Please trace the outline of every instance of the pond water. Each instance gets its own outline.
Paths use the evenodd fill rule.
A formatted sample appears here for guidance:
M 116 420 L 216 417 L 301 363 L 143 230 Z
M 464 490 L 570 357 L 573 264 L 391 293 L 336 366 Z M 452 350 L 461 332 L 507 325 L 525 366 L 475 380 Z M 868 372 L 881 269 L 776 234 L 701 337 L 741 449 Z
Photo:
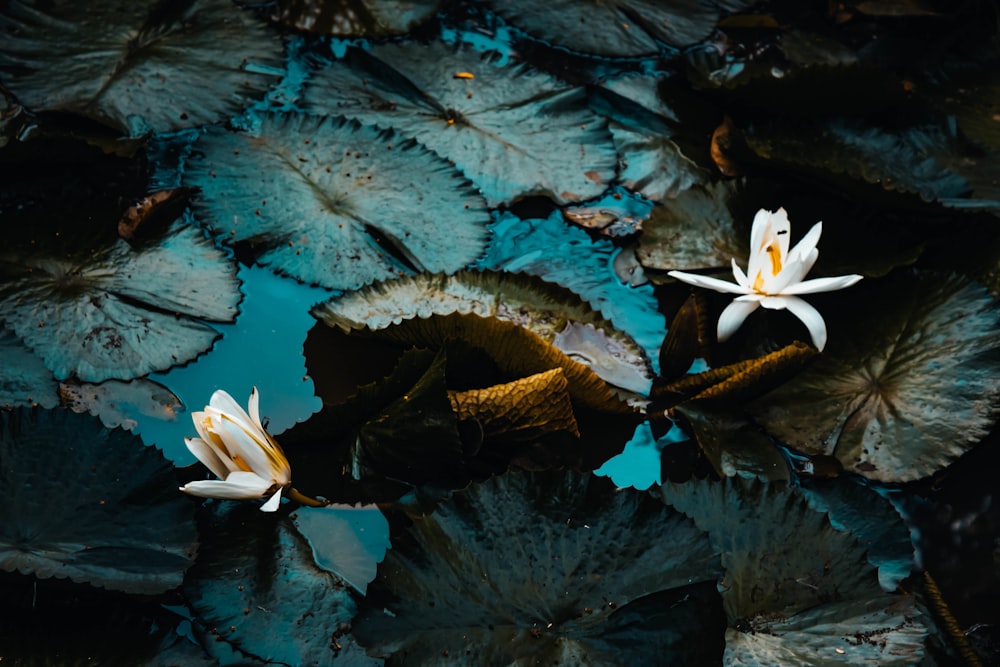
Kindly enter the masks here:
M 1000 26 L 993 3 L 644 2 L 311 2 L 64 3 L 23 1 L 0 3 L 0 323 L 0 600 L 0 660 L 5 664 L 252 665 L 993 664 L 1000 660 L 1000 512 L 995 501 L 1000 407 Z

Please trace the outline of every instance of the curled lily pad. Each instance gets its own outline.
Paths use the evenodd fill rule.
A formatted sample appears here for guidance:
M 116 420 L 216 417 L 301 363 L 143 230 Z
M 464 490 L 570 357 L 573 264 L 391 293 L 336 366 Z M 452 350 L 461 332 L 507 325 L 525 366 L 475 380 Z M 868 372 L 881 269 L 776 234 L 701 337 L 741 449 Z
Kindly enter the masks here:
M 880 588 L 875 567 L 866 562 L 864 549 L 850 534 L 834 529 L 826 515 L 811 508 L 805 497 L 796 488 L 780 483 L 766 483 L 730 477 L 722 482 L 692 482 L 666 485 L 660 489 L 665 501 L 693 517 L 697 525 L 708 532 L 712 544 L 720 553 L 725 575 L 719 584 L 730 626 L 726 634 L 725 664 L 902 665 L 920 664 L 928 628 L 912 596 L 886 593 Z
M 178 586 L 194 555 L 196 536 L 191 505 L 178 492 L 172 467 L 158 450 L 144 446 L 141 440 L 121 430 L 106 430 L 96 418 L 60 409 L 50 411 L 22 408 L 0 414 L 0 492 L 6 500 L 0 508 L 0 570 L 21 572 L 43 579 L 55 577 L 131 593 L 155 594 Z M 63 508 L 53 513 L 52 506 Z
M 862 285 L 850 301 L 850 316 L 831 321 L 830 347 L 808 369 L 784 385 L 750 404 L 750 411 L 770 433 L 807 454 L 834 455 L 847 469 L 881 481 L 905 481 L 927 476 L 949 464 L 985 436 L 1000 414 L 1000 343 L 997 332 L 1000 310 L 985 289 L 965 278 L 924 272 L 905 272 L 871 285 Z
M 245 657 L 269 664 L 304 665 L 367 664 L 362 651 L 346 632 L 357 608 L 354 595 L 342 580 L 316 565 L 311 548 L 289 518 L 263 514 L 248 506 L 231 503 L 214 503 L 204 511 L 201 522 L 202 543 L 198 561 L 185 581 L 184 590 L 196 618 L 209 628 L 214 637 L 206 643 L 209 650 L 214 642 L 225 642 Z
M 387 555 L 355 627 L 356 636 L 373 655 L 422 663 L 439 660 L 444 653 L 460 664 L 530 665 L 540 661 L 584 665 L 663 662 L 683 665 L 717 663 L 721 649 L 718 601 L 711 583 L 718 574 L 718 563 L 703 534 L 688 520 L 639 491 L 616 490 L 610 480 L 573 473 L 508 473 L 455 494 L 432 514 L 417 520 Z
M 368 52 L 350 47 L 345 58 L 325 65 L 314 73 L 305 92 L 304 104 L 308 111 L 326 114 L 344 114 L 414 138 L 451 161 L 476 184 L 492 207 L 530 195 L 545 195 L 560 203 L 584 200 L 601 194 L 615 174 L 616 154 L 604 119 L 587 109 L 585 90 L 565 84 L 525 64 L 501 65 L 468 45 L 414 44 L 381 44 Z
M 390 325 L 414 323 L 431 335 L 434 324 L 441 316 L 468 315 L 495 320 L 527 329 L 558 348 L 562 339 L 567 346 L 564 353 L 590 366 L 609 383 L 629 391 L 644 394 L 649 390 L 651 375 L 643 352 L 628 336 L 619 332 L 601 315 L 571 291 L 523 274 L 463 271 L 451 276 L 425 274 L 377 284 L 355 292 L 331 299 L 313 309 L 314 316 L 327 324 L 346 331 L 367 329 L 406 340 L 398 325 L 387 331 Z M 549 370 L 550 367 L 529 369 L 531 373 Z M 415 339 L 408 342 L 421 344 Z
M 247 242 L 259 263 L 306 282 L 336 289 L 353 289 L 371 282 L 415 270 L 454 271 L 474 261 L 485 247 L 489 218 L 481 199 L 449 163 L 412 141 L 341 118 L 323 118 L 301 114 L 267 114 L 253 131 L 233 133 L 219 127 L 209 128 L 196 145 L 197 154 L 187 164 L 185 182 L 202 190 L 194 205 L 201 221 L 227 242 Z
M 68 111 L 82 114 L 139 136 L 151 130 L 168 131 L 214 121 L 245 106 L 248 98 L 268 87 L 282 63 L 282 48 L 280 40 L 249 12 L 241 10 L 228 0 L 195 0 L 183 3 L 137 2 L 110 0 L 81 4 L 63 1 L 51 3 L 28 0 L 7 2 L 0 11 L 0 70 L 5 82 L 24 104 L 36 111 Z
M 490 6 L 512 24 L 537 38 L 568 49 L 609 57 L 630 57 L 654 55 L 659 52 L 664 44 L 679 48 L 697 43 L 707 37 L 715 28 L 721 16 L 721 10 L 734 11 L 753 3 L 745 0 L 702 1 L 698 0 L 622 0 L 614 2 L 598 1 L 557 0 L 540 4 L 525 0 L 489 1 Z
M 315 33 L 342 36 L 371 37 L 405 33 L 432 17 L 441 7 L 443 0 L 347 0 L 343 2 L 324 2 L 320 0 L 278 0 L 271 14 L 271 18 L 280 24 Z
M 194 227 L 180 227 L 154 241 L 136 248 L 122 240 L 92 239 L 70 227 L 52 229 L 44 225 L 37 229 L 22 230 L 0 250 L 0 319 L 45 362 L 59 380 L 74 376 L 86 382 L 133 378 L 191 360 L 209 348 L 219 335 L 206 321 L 226 322 L 235 319 L 240 295 L 232 264 Z

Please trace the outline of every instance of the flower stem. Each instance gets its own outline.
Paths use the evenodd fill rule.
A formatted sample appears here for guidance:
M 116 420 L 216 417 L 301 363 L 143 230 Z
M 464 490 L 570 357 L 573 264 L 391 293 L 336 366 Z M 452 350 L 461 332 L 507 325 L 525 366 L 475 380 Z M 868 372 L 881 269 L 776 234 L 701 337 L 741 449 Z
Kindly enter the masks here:
M 287 492 L 286 497 L 302 505 L 312 507 L 324 507 L 331 504 L 329 501 L 316 499 L 305 495 L 301 493 L 294 488 L 290 488 Z

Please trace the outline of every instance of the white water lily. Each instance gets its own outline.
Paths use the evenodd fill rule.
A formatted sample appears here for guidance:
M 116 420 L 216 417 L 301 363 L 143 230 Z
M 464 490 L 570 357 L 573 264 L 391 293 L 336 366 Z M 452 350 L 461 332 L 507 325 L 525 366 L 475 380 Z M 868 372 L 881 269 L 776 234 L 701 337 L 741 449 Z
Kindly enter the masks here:
M 190 451 L 220 479 L 217 480 L 192 481 L 179 489 L 183 492 L 200 497 L 230 499 L 268 499 L 260 510 L 272 512 L 279 506 L 282 491 L 291 485 L 291 467 L 281 448 L 261 423 L 259 412 L 259 394 L 254 386 L 248 403 L 249 416 L 226 391 L 215 391 L 204 411 L 192 413 L 192 419 L 200 437 L 184 439 Z
M 821 352 L 827 340 L 826 324 L 819 312 L 798 295 L 837 290 L 851 286 L 863 278 L 857 274 L 809 280 L 803 280 L 818 258 L 817 245 L 822 232 L 822 223 L 817 223 L 793 249 L 789 250 L 790 224 L 785 210 L 780 207 L 776 213 L 761 209 L 756 215 L 752 226 L 749 263 L 745 275 L 733 258 L 732 266 L 736 284 L 705 276 L 670 270 L 668 275 L 687 283 L 721 292 L 741 294 L 721 314 L 718 324 L 717 338 L 721 342 L 729 338 L 750 314 L 759 307 L 778 310 L 787 309 L 806 325 L 813 343 Z

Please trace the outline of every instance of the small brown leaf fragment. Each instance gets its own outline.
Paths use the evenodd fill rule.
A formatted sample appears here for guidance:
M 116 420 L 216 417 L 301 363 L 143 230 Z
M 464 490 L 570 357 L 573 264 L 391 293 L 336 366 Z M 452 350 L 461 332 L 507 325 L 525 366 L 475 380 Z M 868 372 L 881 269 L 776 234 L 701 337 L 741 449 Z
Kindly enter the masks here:
M 147 229 L 171 222 L 183 211 L 193 190 L 189 188 L 176 188 L 151 193 L 136 204 L 126 209 L 118 223 L 118 235 L 129 242 L 135 239 L 140 227 Z
M 711 140 L 710 154 L 720 172 L 726 177 L 734 177 L 742 175 L 742 170 L 738 164 L 729 158 L 727 154 L 731 145 L 731 135 L 736 129 L 729 117 L 725 116 L 722 123 L 714 130 Z
M 561 368 L 555 368 L 519 380 L 482 389 L 463 391 L 449 391 L 448 395 L 453 409 L 459 419 L 475 419 L 481 424 L 486 437 L 518 441 L 533 439 L 548 433 L 566 431 L 579 438 L 579 433 L 568 391 L 568 382 Z

